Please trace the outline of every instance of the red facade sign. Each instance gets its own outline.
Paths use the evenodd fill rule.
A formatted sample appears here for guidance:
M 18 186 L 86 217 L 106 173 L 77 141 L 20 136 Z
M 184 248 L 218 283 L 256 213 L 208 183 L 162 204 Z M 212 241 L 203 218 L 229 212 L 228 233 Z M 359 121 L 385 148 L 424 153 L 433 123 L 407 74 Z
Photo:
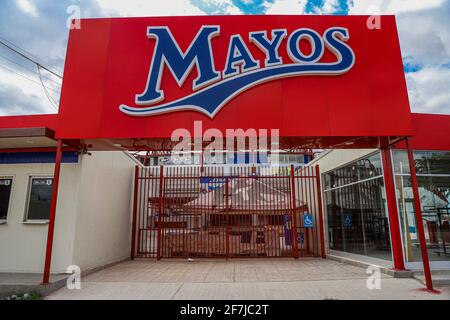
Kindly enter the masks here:
M 202 120 L 204 129 L 217 128 L 224 131 L 229 128 L 279 129 L 282 137 L 322 137 L 403 136 L 412 135 L 411 117 L 395 20 L 394 16 L 382 16 L 380 29 L 367 29 L 367 16 L 208 16 L 201 17 L 92 19 L 82 20 L 81 29 L 70 32 L 60 109 L 58 137 L 66 139 L 153 139 L 170 137 L 174 129 L 183 128 L 193 131 L 194 121 Z M 351 59 L 350 51 L 355 56 L 347 65 L 334 67 L 342 60 Z M 210 63 L 205 48 L 211 52 Z M 259 33 L 259 43 L 253 34 Z M 140 109 L 151 112 L 139 114 Z

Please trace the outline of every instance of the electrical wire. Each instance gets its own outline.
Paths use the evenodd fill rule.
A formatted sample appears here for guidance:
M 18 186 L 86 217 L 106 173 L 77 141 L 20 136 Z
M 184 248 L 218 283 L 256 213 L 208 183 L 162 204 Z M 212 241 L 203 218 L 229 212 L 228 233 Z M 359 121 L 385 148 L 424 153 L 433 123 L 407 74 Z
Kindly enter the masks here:
M 9 71 L 30 81 L 40 86 L 41 86 L 41 83 L 31 78 L 5 66 L 1 64 L 0 63 L 0 67 Z M 60 91 L 53 88 L 49 87 L 46 86 L 47 89 L 55 92 L 56 93 L 60 94 Z
M 45 85 L 44 84 L 42 78 L 41 71 L 41 67 L 38 63 L 37 67 L 39 75 L 39 78 L 43 89 L 47 98 L 56 111 L 58 111 L 59 108 L 56 103 L 48 92 Z
M 41 60 L 34 57 L 35 59 L 30 58 L 28 55 L 32 55 L 28 53 L 27 54 L 23 53 L 24 52 L 27 52 L 21 48 L 2 38 L 0 38 L 0 44 L 19 55 L 25 59 L 32 62 L 57 77 L 61 79 L 63 78 L 63 77 L 54 71 L 45 66 L 36 60 Z M 23 52 L 18 51 L 19 48 Z
M 38 75 L 38 71 L 37 73 L 36 70 L 34 70 L 9 58 L 1 54 L 0 53 L 0 57 L 4 59 L 9 62 L 19 66 L 33 73 Z M 60 86 L 61 86 L 61 83 L 44 75 L 43 78 L 56 84 Z

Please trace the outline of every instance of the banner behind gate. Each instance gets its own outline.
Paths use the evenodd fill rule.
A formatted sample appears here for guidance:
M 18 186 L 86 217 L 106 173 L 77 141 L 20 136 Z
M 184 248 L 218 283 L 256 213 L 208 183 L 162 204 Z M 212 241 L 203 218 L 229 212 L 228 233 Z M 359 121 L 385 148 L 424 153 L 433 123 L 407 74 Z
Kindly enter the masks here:
M 223 130 L 230 128 L 278 128 L 283 137 L 403 136 L 412 134 L 411 116 L 394 16 L 381 16 L 380 29 L 368 29 L 366 16 L 206 16 L 194 17 L 92 19 L 81 20 L 81 29 L 70 31 L 61 101 L 58 137 L 68 139 L 95 139 L 168 138 L 175 128 L 186 128 L 193 131 L 194 120 L 203 120 L 203 129 L 216 128 Z

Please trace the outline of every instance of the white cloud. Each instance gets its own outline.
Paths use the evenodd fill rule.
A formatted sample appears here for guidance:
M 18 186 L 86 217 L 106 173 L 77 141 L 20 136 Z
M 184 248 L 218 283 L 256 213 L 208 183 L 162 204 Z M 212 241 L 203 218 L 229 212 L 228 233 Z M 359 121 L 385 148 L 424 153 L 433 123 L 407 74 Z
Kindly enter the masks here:
M 225 12 L 226 14 L 235 15 L 239 15 L 244 13 L 236 6 L 235 6 L 231 0 L 210 0 L 207 2 L 216 3 L 220 6 L 224 7 L 225 8 Z
M 46 113 L 55 113 L 56 111 L 47 98 L 43 89 L 39 82 L 38 78 L 31 75 L 26 75 L 36 82 L 32 82 L 22 77 L 3 68 L 0 68 L 0 115 L 12 115 Z M 60 95 L 52 91 L 48 90 L 54 100 L 57 102 Z M 51 83 L 44 81 L 47 87 L 52 87 Z
M 431 113 L 450 114 L 450 92 L 449 88 L 450 82 L 450 69 L 446 68 L 432 67 L 427 67 L 417 72 L 406 74 L 407 85 L 408 83 L 410 102 L 412 111 L 416 112 Z
M 38 15 L 38 13 L 36 7 L 28 0 L 18 0 L 17 3 L 18 7 L 24 12 L 32 16 L 37 17 Z
M 240 15 L 244 13 L 234 4 L 232 0 L 190 0 L 192 4 L 199 8 L 202 11 L 210 15 Z
M 371 8 L 375 6 L 378 7 L 381 14 L 397 14 L 407 12 L 414 12 L 428 9 L 435 8 L 443 4 L 447 0 L 354 0 L 349 2 L 349 14 L 356 14 L 363 15 L 371 13 Z
M 186 15 L 203 15 L 206 14 L 188 0 L 152 1 L 146 0 L 129 0 L 125 1 L 121 0 L 94 0 L 101 8 L 105 16 L 117 15 L 122 16 L 163 16 Z
M 413 111 L 441 113 L 450 113 L 450 98 L 448 91 L 450 84 L 450 72 L 448 68 L 442 66 L 450 63 L 450 21 L 449 17 L 450 7 L 450 1 L 440 0 L 354 0 L 349 6 L 349 14 L 370 14 L 369 9 L 378 8 L 379 14 L 395 14 L 396 18 L 402 54 L 405 63 L 424 67 L 420 71 L 406 74 L 411 107 Z
M 324 1 L 321 7 L 315 7 L 314 12 L 314 14 L 332 14 L 336 12 L 340 9 L 339 2 L 338 0 L 324 0 Z
M 266 13 L 267 14 L 304 14 L 306 9 L 307 0 L 276 0 L 272 3 L 266 1 L 263 5 L 267 8 Z

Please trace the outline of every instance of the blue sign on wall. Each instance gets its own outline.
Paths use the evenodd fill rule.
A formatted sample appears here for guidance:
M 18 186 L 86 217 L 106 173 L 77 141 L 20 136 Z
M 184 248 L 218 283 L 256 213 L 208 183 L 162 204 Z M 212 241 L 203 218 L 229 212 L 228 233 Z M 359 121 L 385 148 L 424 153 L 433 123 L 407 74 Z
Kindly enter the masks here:
M 342 217 L 342 223 L 344 227 L 352 227 L 353 223 L 352 222 L 352 214 L 350 214 L 346 213 L 348 214 L 343 214 Z
M 303 217 L 303 226 L 306 228 L 313 228 L 314 226 L 314 219 L 312 214 L 305 214 Z

